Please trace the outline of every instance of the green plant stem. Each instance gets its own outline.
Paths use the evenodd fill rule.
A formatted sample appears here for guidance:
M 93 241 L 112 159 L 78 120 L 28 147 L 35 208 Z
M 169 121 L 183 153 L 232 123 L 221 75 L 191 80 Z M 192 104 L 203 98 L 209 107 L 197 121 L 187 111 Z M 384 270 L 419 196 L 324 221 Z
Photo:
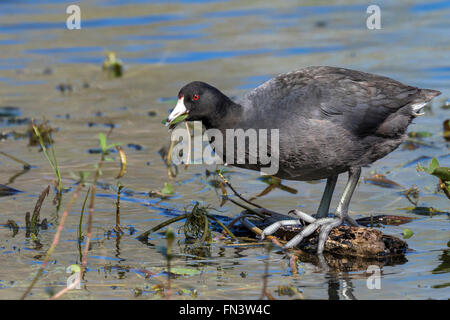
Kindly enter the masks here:
M 236 196 L 245 202 L 258 208 L 263 209 L 261 206 L 246 199 L 236 191 L 229 181 L 224 177 L 222 173 L 219 172 L 217 173 L 222 180 L 233 192 Z
M 85 207 L 90 191 L 90 187 L 89 187 L 86 193 L 86 195 L 84 199 L 80 215 L 80 217 L 78 229 L 78 245 L 80 256 L 80 261 L 82 261 L 82 255 L 81 244 L 83 236 L 82 235 L 82 224 L 84 215 Z
M 38 136 L 42 150 L 43 150 L 46 157 L 53 169 L 57 177 L 58 181 L 58 188 L 57 186 L 58 192 L 58 198 L 60 198 L 62 194 L 62 182 L 60 170 L 58 166 L 57 160 L 54 148 L 55 147 L 51 146 L 52 152 L 53 160 L 51 159 L 49 154 L 42 137 L 37 126 L 33 125 L 35 124 L 33 122 L 32 126 L 36 135 Z
M 208 221 L 209 223 L 208 216 L 206 215 L 204 215 L 204 227 L 203 234 L 201 239 L 201 243 L 204 243 L 206 240 L 208 235 L 209 229 L 209 225 Z
M 139 241 L 143 241 L 147 240 L 149 234 L 157 231 L 162 228 L 180 220 L 185 219 L 188 215 L 188 213 L 181 215 L 170 219 L 165 221 L 149 230 L 146 231 L 140 234 L 137 238 Z
M 0 155 L 1 154 L 19 163 L 23 165 L 23 168 L 27 170 L 31 168 L 31 165 L 28 163 L 13 156 L 2 151 L 0 151 Z
M 207 217 L 212 220 L 219 224 L 223 229 L 232 239 L 237 240 L 236 236 L 221 222 L 216 218 L 208 214 L 207 213 Z

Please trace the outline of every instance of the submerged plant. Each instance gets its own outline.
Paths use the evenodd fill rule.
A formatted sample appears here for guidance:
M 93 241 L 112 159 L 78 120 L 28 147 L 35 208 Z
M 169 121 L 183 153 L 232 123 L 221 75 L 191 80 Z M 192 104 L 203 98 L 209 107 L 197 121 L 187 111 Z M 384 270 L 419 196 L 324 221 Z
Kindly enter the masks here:
M 211 240 L 211 233 L 209 228 L 208 219 L 208 212 L 206 207 L 200 206 L 198 201 L 194 206 L 191 212 L 187 215 L 185 224 L 184 225 L 184 233 L 186 238 L 192 240 L 195 242 L 199 242 L 203 243 L 203 242 Z
M 149 234 L 153 233 L 159 230 L 164 227 L 181 220 L 186 219 L 184 230 L 186 237 L 192 239 L 200 239 L 202 242 L 210 239 L 210 231 L 209 227 L 210 223 L 206 220 L 209 220 L 218 224 L 223 230 L 226 233 L 233 239 L 237 239 L 236 238 L 233 233 L 218 219 L 212 215 L 207 211 L 207 207 L 200 206 L 199 203 L 196 203 L 191 211 L 173 218 L 167 220 L 154 227 L 153 228 L 142 233 L 136 238 L 140 241 L 146 242 L 148 238 Z

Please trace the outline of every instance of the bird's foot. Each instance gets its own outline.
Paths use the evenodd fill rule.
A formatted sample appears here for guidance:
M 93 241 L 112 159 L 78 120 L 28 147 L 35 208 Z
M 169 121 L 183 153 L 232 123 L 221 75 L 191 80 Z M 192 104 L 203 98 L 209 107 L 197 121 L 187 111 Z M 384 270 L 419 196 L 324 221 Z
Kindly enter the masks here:
M 265 228 L 262 232 L 261 237 L 262 241 L 265 237 L 274 233 L 280 228 L 284 226 L 299 225 L 303 225 L 303 221 L 308 223 L 309 224 L 313 223 L 317 220 L 315 218 L 305 213 L 298 210 L 293 210 L 288 213 L 294 213 L 300 219 L 286 220 L 280 220 L 276 222 Z
M 290 240 L 283 248 L 291 248 L 295 246 L 300 243 L 306 237 L 307 237 L 317 230 L 320 226 L 319 240 L 317 252 L 319 254 L 323 253 L 325 243 L 331 230 L 335 227 L 339 226 L 343 223 L 343 219 L 339 217 L 337 218 L 326 218 L 318 219 L 312 223 L 303 228 L 301 232 Z
M 261 239 L 265 239 L 265 236 L 270 235 L 277 231 L 281 226 L 297 225 L 302 224 L 302 220 L 310 224 L 303 228 L 301 232 L 290 240 L 283 248 L 291 248 L 297 245 L 306 237 L 310 235 L 320 227 L 319 240 L 317 252 L 319 254 L 323 253 L 325 243 L 331 230 L 340 225 L 345 221 L 350 225 L 357 225 L 353 219 L 347 215 L 343 215 L 343 217 L 314 219 L 316 218 L 297 210 L 292 211 L 300 218 L 295 220 L 282 220 L 276 222 L 264 229 L 261 235 Z

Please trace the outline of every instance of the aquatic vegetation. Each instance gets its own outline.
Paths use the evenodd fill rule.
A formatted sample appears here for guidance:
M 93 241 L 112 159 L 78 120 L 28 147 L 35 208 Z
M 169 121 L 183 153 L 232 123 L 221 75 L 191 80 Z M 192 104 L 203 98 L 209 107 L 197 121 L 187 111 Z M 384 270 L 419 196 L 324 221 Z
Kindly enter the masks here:
M 368 177 L 364 177 L 364 182 L 367 183 L 371 183 L 378 186 L 386 188 L 404 188 L 404 186 L 394 181 L 387 178 L 386 175 L 382 174 L 375 173 Z
M 61 173 L 58 164 L 55 149 L 53 145 L 53 140 L 51 136 L 53 129 L 45 122 L 37 126 L 32 122 L 32 128 L 36 138 L 30 138 L 30 145 L 32 145 L 32 141 L 38 140 L 40 144 L 43 151 L 55 174 L 57 178 L 57 196 L 58 204 L 60 204 L 62 193 L 63 185 L 62 187 Z M 46 145 L 50 145 L 51 151 L 51 156 L 50 154 L 46 146 Z
M 2 151 L 0 151 L 0 154 L 9 158 L 23 165 L 23 169 L 28 170 L 31 168 L 31 165 L 28 163 L 22 160 L 7 153 Z
M 39 227 L 41 226 L 40 217 L 40 213 L 42 205 L 45 199 L 48 195 L 50 190 L 50 186 L 46 187 L 39 197 L 37 201 L 31 217 L 30 225 L 26 228 L 30 230 L 32 238 L 37 236 L 39 231 Z
M 13 230 L 12 238 L 13 237 L 14 237 L 18 234 L 19 230 L 19 226 L 17 224 L 14 220 L 8 220 L 6 224 L 9 228 Z
M 446 141 L 450 141 L 450 119 L 446 119 L 443 123 L 443 127 L 444 133 L 443 131 L 443 136 Z
M 84 198 L 80 214 L 80 218 L 77 231 L 77 241 L 80 258 L 80 261 L 82 261 L 82 249 L 81 247 L 83 239 L 84 241 L 84 236 L 82 231 L 82 227 L 84 215 L 85 208 L 87 200 L 89 196 L 90 190 L 90 186 L 86 192 L 85 198 Z M 82 184 L 81 182 L 78 184 Z
M 163 146 L 158 152 L 167 168 L 167 174 L 169 178 L 174 178 L 177 176 L 178 172 L 178 167 L 171 161 L 171 157 L 173 148 L 175 141 L 171 141 L 169 147 Z
M 106 58 L 102 65 L 102 69 L 107 72 L 109 76 L 114 77 L 121 77 L 123 74 L 123 64 L 121 60 L 116 57 L 116 53 L 114 52 L 106 52 Z
M 442 106 L 441 104 L 440 108 L 446 110 L 450 109 L 450 99 L 445 99 L 447 100 L 443 101 Z
M 171 184 L 166 182 L 165 184 L 164 182 L 164 186 L 162 189 L 158 190 L 153 190 L 149 192 L 149 196 L 152 197 L 159 197 L 163 199 L 169 198 L 170 196 L 174 195 L 174 191 L 172 186 Z
M 48 120 L 44 120 L 43 122 L 37 125 L 32 121 L 28 130 L 26 131 L 29 136 L 29 146 L 41 145 L 41 148 L 44 150 L 43 146 L 52 145 L 54 141 L 52 137 L 52 133 L 56 130 L 48 124 Z
M 371 215 L 370 217 L 366 217 L 357 219 L 358 224 L 364 226 L 373 227 L 383 225 L 394 225 L 396 226 L 404 224 L 411 222 L 414 218 L 409 217 L 405 216 L 389 215 L 381 215 L 373 216 Z
M 77 198 L 82 188 L 81 183 L 77 188 L 61 217 L 58 227 L 53 239 L 52 243 L 50 247 L 47 251 L 44 258 L 43 262 L 40 266 L 38 271 L 30 284 L 26 290 L 23 294 L 21 298 L 22 300 L 26 298 L 43 273 L 46 267 L 53 252 L 57 246 L 59 242 L 60 235 L 62 231 L 65 221 L 71 208 L 73 204 Z M 38 210 L 40 210 L 40 206 L 37 206 Z
M 439 180 L 439 188 L 444 192 L 446 196 L 450 199 L 450 168 L 446 167 L 441 167 L 437 159 L 433 157 L 428 166 L 428 167 L 423 166 L 420 164 L 417 165 L 417 171 L 423 171 L 431 175 L 436 176 Z
M 431 137 L 432 135 L 432 133 L 427 131 L 413 131 L 408 133 L 408 137 L 413 138 L 424 138 Z
M 197 202 L 191 211 L 173 218 L 169 219 L 142 233 L 137 237 L 138 241 L 147 242 L 148 236 L 164 227 L 181 220 L 186 219 L 186 222 L 184 226 L 184 230 L 186 238 L 190 238 L 202 243 L 206 241 L 210 240 L 210 225 L 208 220 L 219 225 L 225 233 L 229 235 L 233 239 L 237 239 L 234 235 L 220 220 L 209 213 L 207 207 L 203 207 Z
M 108 148 L 116 147 L 120 144 L 107 144 L 107 136 L 100 132 L 99 137 L 99 143 L 102 151 L 100 159 L 96 166 L 95 176 L 92 185 L 88 190 L 84 199 L 78 229 L 78 245 L 80 249 L 80 258 L 82 263 L 80 268 L 79 277 L 69 286 L 53 295 L 50 299 L 55 299 L 60 297 L 68 291 L 75 287 L 81 282 L 81 278 L 86 269 L 88 252 L 92 235 L 92 229 L 95 192 L 102 165 L 105 160 Z M 36 283 L 42 274 L 48 263 L 51 255 L 58 244 L 60 235 L 69 211 L 79 195 L 82 189 L 85 185 L 84 181 L 89 176 L 89 172 L 79 172 L 80 180 L 77 185 L 77 187 L 61 218 L 51 246 L 46 252 L 44 260 L 32 281 L 22 296 L 24 300 Z M 37 238 L 38 230 L 44 223 L 44 221 L 40 222 L 40 209 L 45 198 L 48 195 L 50 187 L 47 187 L 37 201 L 32 217 L 27 213 L 26 219 L 27 233 L 30 232 L 33 240 L 38 244 L 40 244 Z M 83 253 L 81 253 L 81 243 L 84 237 L 81 228 L 83 220 L 85 206 L 90 192 L 91 198 L 89 208 L 88 227 L 85 239 L 85 248 Z M 55 152 L 53 150 L 51 158 L 47 150 L 37 127 L 33 125 L 33 128 L 40 139 L 41 145 L 47 158 L 51 164 L 60 179 L 61 175 L 57 164 Z M 116 216 L 116 229 L 120 222 L 118 213 Z M 120 208 L 120 197 L 117 203 L 117 208 Z M 121 188 L 119 184 L 119 196 Z
M 114 143 L 108 145 L 107 141 L 108 135 L 112 132 L 112 128 L 106 135 L 100 132 L 98 136 L 99 142 L 102 152 L 99 160 L 95 166 L 95 172 L 93 181 L 90 190 L 90 197 L 89 210 L 87 231 L 85 239 L 85 247 L 82 253 L 81 270 L 76 280 L 69 286 L 55 294 L 50 299 L 55 299 L 59 298 L 63 295 L 70 290 L 74 288 L 81 283 L 81 279 L 87 268 L 87 264 L 88 254 L 91 242 L 92 234 L 92 230 L 94 211 L 95 197 L 98 180 L 103 171 L 101 169 L 103 164 L 106 160 L 107 151 L 109 148 L 113 148 L 120 145 L 120 143 Z M 77 187 L 77 191 L 81 190 L 82 184 L 80 183 Z M 79 240 L 81 233 L 79 228 Z M 81 225 L 82 217 L 80 220 L 80 227 Z M 84 204 L 82 209 L 84 212 Z M 86 197 L 87 200 L 87 194 Z
M 117 183 L 117 200 L 115 204 L 116 204 L 116 223 L 114 229 L 115 232 L 119 234 L 121 234 L 123 233 L 122 229 L 120 225 L 120 197 L 122 190 L 124 187 L 120 182 L 119 180 Z
M 224 176 L 223 173 L 225 172 L 222 170 L 217 170 L 216 172 L 217 174 L 222 180 L 233 192 L 238 198 L 247 203 L 257 208 L 262 208 L 261 206 L 255 203 L 250 200 L 248 200 L 236 191 L 236 190 L 231 184 Z M 238 205 L 239 205 L 238 203 L 229 197 L 225 194 L 225 198 Z M 240 205 L 243 208 L 247 210 L 252 211 L 252 209 L 242 205 Z
M 173 128 L 174 126 L 182 121 L 184 121 L 188 116 L 188 114 L 182 114 L 178 116 L 175 119 L 170 122 L 170 128 Z M 168 117 L 166 117 L 166 118 L 162 120 L 162 124 L 167 124 L 168 120 Z
M 402 234 L 404 239 L 408 239 L 412 237 L 414 233 L 409 229 L 404 229 Z
M 264 190 L 257 195 L 251 198 L 250 197 L 250 201 L 268 194 L 270 192 L 275 189 L 279 189 L 292 194 L 297 194 L 298 192 L 297 190 L 288 186 L 286 186 L 282 184 L 282 180 L 276 177 L 270 176 L 265 176 L 258 179 L 269 185 Z
M 401 210 L 405 210 L 409 211 L 414 214 L 425 216 L 429 216 L 431 217 L 434 215 L 443 214 L 447 214 L 447 212 L 446 211 L 442 211 L 432 207 L 424 206 L 416 206 L 412 207 L 400 208 Z
M 414 205 L 417 206 L 418 204 L 420 192 L 419 188 L 416 186 L 414 185 L 409 188 L 403 191 L 402 192 L 402 193 L 407 199 L 410 202 Z
M 199 205 L 199 203 L 196 203 L 193 208 L 191 212 L 186 216 L 186 220 L 184 226 L 184 234 L 187 240 L 194 240 L 195 242 L 199 241 L 201 243 L 207 242 L 211 240 L 211 231 L 209 227 L 208 222 L 207 208 Z
M 276 288 L 278 289 L 275 291 L 278 295 L 279 296 L 287 296 L 293 298 L 293 299 L 302 300 L 304 299 L 303 294 L 293 285 L 280 285 Z
M 450 241 L 448 241 L 447 244 L 447 249 L 442 250 L 442 254 L 440 255 L 439 259 L 441 262 L 437 267 L 433 269 L 432 273 L 434 274 L 438 274 L 449 273 L 450 271 L 450 249 L 448 249 L 450 246 Z

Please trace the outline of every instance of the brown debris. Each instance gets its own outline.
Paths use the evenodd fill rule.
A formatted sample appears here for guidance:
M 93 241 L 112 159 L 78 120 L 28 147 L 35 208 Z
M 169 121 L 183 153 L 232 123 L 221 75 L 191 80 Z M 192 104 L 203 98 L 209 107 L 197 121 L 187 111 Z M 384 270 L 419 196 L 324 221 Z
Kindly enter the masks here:
M 409 217 L 405 216 L 389 215 L 378 215 L 376 216 L 365 217 L 363 218 L 357 219 L 358 224 L 365 226 L 371 227 L 376 226 L 380 224 L 387 225 L 394 225 L 396 226 L 411 222 L 414 218 Z
M 365 177 L 363 182 L 368 182 L 381 187 L 388 188 L 404 188 L 404 187 L 396 182 L 386 178 L 386 175 L 382 174 L 379 174 L 375 173 L 369 177 Z
M 389 255 L 398 255 L 404 254 L 408 244 L 403 240 L 394 236 L 386 235 L 377 229 L 362 227 L 352 227 L 343 225 L 335 228 L 331 231 L 328 239 L 325 244 L 324 252 L 329 252 L 335 255 L 372 258 L 383 257 Z M 317 250 L 319 231 L 318 229 L 311 236 L 303 240 L 298 246 L 302 250 L 308 252 L 314 252 Z M 280 229 L 274 234 L 283 240 L 288 241 L 296 235 L 302 228 L 294 227 L 285 227 Z
M 355 257 L 367 259 L 385 259 L 391 257 L 402 257 L 408 248 L 407 243 L 403 240 L 394 236 L 384 234 L 379 230 L 373 228 L 359 227 L 353 227 L 342 225 L 331 231 L 328 239 L 325 244 L 324 253 L 329 253 L 335 256 L 348 257 Z M 302 241 L 297 247 L 307 253 L 315 254 L 317 250 L 318 241 L 319 229 Z M 284 226 L 277 230 L 274 235 L 282 241 L 288 241 L 298 234 L 302 230 L 302 226 Z M 271 211 L 264 211 L 271 216 L 263 220 L 251 220 L 257 227 L 263 229 L 276 221 L 287 219 L 288 220 L 293 219 L 291 217 Z M 397 217 L 395 215 L 393 219 L 400 218 L 397 220 L 404 220 L 405 217 Z M 388 216 L 384 216 L 386 221 Z

